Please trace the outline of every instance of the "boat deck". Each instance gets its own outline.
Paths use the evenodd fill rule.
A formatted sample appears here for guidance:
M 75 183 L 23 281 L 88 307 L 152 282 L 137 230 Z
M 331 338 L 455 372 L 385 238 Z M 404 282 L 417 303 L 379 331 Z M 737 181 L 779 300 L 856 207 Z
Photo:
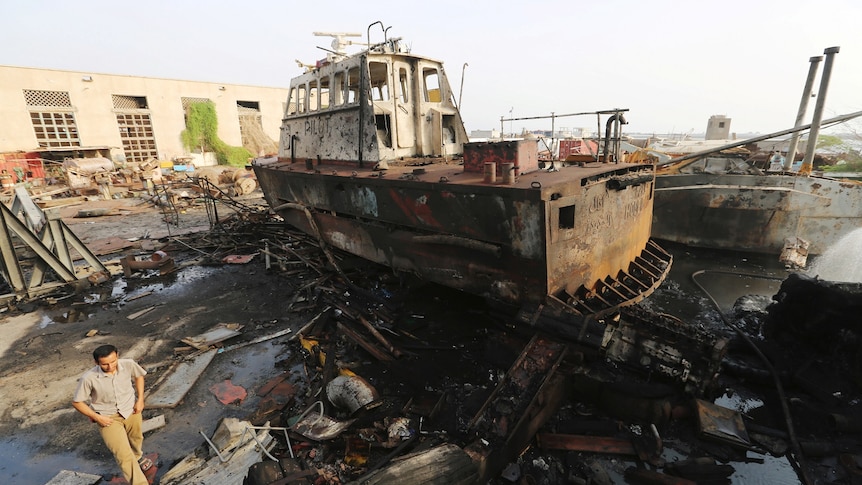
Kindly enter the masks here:
M 342 163 L 314 163 L 311 170 L 307 164 L 272 159 L 265 161 L 259 160 L 258 163 L 270 169 L 314 173 L 325 175 L 348 176 L 359 178 L 420 181 L 434 183 L 444 183 L 469 186 L 485 185 L 500 188 L 510 187 L 514 189 L 534 189 L 552 186 L 571 181 L 573 177 L 598 180 L 613 175 L 626 173 L 635 169 L 648 167 L 647 165 L 626 163 L 609 163 L 597 162 L 576 164 L 558 161 L 548 164 L 546 168 L 520 174 L 509 184 L 504 183 L 498 169 L 495 182 L 486 182 L 484 173 L 465 171 L 463 163 L 459 160 L 449 160 L 424 158 L 400 161 L 388 164 L 388 168 L 380 170 L 370 163 L 365 167 L 348 166 Z

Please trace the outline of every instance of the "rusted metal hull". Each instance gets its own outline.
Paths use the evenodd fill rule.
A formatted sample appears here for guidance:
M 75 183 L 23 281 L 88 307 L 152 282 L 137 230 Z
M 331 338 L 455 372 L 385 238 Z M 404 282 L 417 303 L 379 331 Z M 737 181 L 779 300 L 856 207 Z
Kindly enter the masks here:
M 298 162 L 255 163 L 254 170 L 269 203 L 288 223 L 319 238 L 327 244 L 397 270 L 412 272 L 427 280 L 483 296 L 514 303 L 543 302 L 549 294 L 565 301 L 590 295 L 638 272 L 623 292 L 630 295 L 613 304 L 633 302 L 649 294 L 664 278 L 669 268 L 670 258 L 654 262 L 647 273 L 631 267 L 641 257 L 650 244 L 653 176 L 650 165 L 598 164 L 593 167 L 564 167 L 556 172 L 539 171 L 524 175 L 510 185 L 484 183 L 481 174 L 467 173 L 457 164 L 426 165 L 418 172 L 411 167 L 389 170 L 384 178 L 369 170 L 339 171 L 337 166 L 320 165 L 309 171 Z
M 542 304 L 549 295 L 579 311 L 592 314 L 635 302 L 652 292 L 667 275 L 671 257 L 650 241 L 655 171 L 651 164 L 609 163 L 620 160 L 619 150 L 603 153 L 602 162 L 539 166 L 536 140 L 470 143 L 441 62 L 413 54 L 397 39 L 389 39 L 353 56 L 335 52 L 326 62 L 292 79 L 277 158 L 254 160 L 253 167 L 267 202 L 286 222 L 318 238 L 321 243 L 440 284 L 506 302 Z M 624 124 L 623 110 L 588 113 L 609 115 L 608 126 Z
M 657 176 L 652 234 L 656 238 L 701 247 L 779 254 L 787 238 L 797 237 L 810 242 L 808 250 L 809 254 L 821 254 L 832 244 L 848 233 L 862 226 L 862 183 L 825 178 L 788 175 L 745 175 L 674 174 Z

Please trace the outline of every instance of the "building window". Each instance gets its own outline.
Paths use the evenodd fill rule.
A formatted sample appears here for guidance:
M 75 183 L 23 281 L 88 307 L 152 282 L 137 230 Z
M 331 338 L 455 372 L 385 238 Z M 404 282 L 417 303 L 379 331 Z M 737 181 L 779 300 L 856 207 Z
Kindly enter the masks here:
M 116 115 L 120 136 L 127 161 L 132 162 L 143 162 L 153 159 L 158 159 L 158 154 L 155 142 L 151 119 L 149 114 L 131 114 L 117 113 Z
M 277 143 L 268 136 L 263 129 L 262 118 L 260 110 L 260 103 L 255 101 L 237 101 L 237 107 L 241 137 L 243 146 L 254 154 L 263 155 L 277 153 L 278 148 Z
M 70 98 L 68 92 L 33 90 L 24 90 L 23 92 L 27 106 L 30 111 L 31 121 L 38 144 L 40 148 L 76 147 L 81 146 L 79 135 Z
M 69 147 L 81 146 L 79 137 L 73 113 L 69 112 L 64 113 L 60 112 L 31 112 L 31 119 L 39 146 L 40 148 Z
M 148 109 L 146 97 L 140 96 L 112 95 L 113 108 L 116 110 L 135 110 Z
M 26 101 L 28 107 L 47 107 L 72 108 L 72 106 L 68 92 L 56 91 L 28 90 L 24 90 L 24 94 Z
M 151 159 L 158 159 L 158 155 L 151 118 L 147 103 L 146 97 L 119 95 L 112 95 L 113 106 L 115 111 L 120 136 L 127 162 L 145 162 Z
M 181 98 L 182 106 L 184 112 L 188 113 L 188 110 L 191 105 L 197 103 L 207 103 L 211 101 L 207 98 L 183 97 Z

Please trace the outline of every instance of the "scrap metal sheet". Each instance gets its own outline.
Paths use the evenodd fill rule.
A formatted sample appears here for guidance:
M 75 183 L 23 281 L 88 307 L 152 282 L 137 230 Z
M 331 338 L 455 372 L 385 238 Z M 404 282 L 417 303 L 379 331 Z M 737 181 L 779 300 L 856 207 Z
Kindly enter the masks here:
M 103 476 L 75 471 L 66 470 L 62 470 L 48 482 L 44 485 L 91 485 L 99 483 Z
M 160 384 L 156 390 L 146 397 L 146 407 L 150 409 L 165 408 L 172 408 L 178 405 L 190 389 L 200 377 L 217 353 L 217 350 L 210 350 L 189 361 L 180 363 L 168 378 Z

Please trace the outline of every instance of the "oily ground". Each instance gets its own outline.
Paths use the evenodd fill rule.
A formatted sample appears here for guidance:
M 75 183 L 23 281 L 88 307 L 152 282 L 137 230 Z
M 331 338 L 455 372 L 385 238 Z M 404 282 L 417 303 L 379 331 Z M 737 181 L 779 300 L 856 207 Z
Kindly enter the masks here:
M 194 247 L 174 256 L 180 268 L 167 276 L 140 273 L 126 279 L 122 274 L 82 292 L 49 296 L 13 305 L 0 316 L 0 457 L 0 476 L 5 484 L 44 484 L 63 469 L 110 476 L 118 471 L 92 423 L 72 409 L 71 400 L 78 376 L 93 365 L 92 350 L 107 342 L 119 348 L 121 357 L 134 359 L 151 372 L 146 379 L 147 392 L 175 358 L 175 348 L 185 346 L 181 339 L 198 335 L 223 322 L 243 325 L 242 334 L 227 344 L 272 334 L 285 328 L 300 329 L 304 314 L 284 311 L 285 293 L 291 291 L 286 276 L 266 271 L 261 256 L 246 264 L 203 265 L 196 262 Z M 164 414 L 167 425 L 145 436 L 145 452 L 157 452 L 164 470 L 202 443 L 201 431 L 209 436 L 222 417 L 246 417 L 258 402 L 254 390 L 280 371 L 274 364 L 288 352 L 284 337 L 218 354 L 184 400 L 174 409 L 144 409 L 144 420 Z M 135 241 L 137 245 L 120 254 L 148 254 L 171 240 L 167 237 L 209 231 L 207 211 L 200 205 L 178 210 L 178 224 L 167 226 L 161 210 L 139 199 L 86 202 L 59 209 L 68 228 L 88 246 L 114 236 Z M 222 404 L 209 389 L 212 384 L 227 380 L 248 390 L 248 398 L 238 403 Z M 82 209 L 109 208 L 112 215 L 78 218 Z M 127 317 L 152 306 L 152 310 L 134 320 Z

